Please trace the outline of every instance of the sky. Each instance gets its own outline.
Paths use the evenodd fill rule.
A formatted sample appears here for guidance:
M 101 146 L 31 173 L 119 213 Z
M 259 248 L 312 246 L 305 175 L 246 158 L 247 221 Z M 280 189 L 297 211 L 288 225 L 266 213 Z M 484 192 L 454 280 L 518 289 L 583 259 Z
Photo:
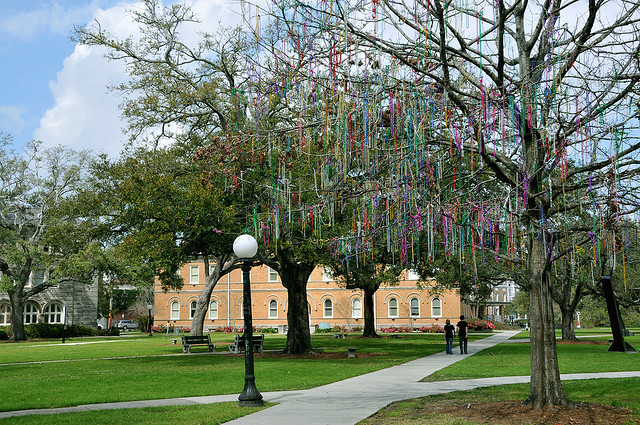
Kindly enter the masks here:
M 111 62 L 104 58 L 104 49 L 75 44 L 71 39 L 74 26 L 84 26 L 95 20 L 120 39 L 138 33 L 137 26 L 130 18 L 130 11 L 141 5 L 135 1 L 115 0 L 26 0 L 16 1 L 2 0 L 3 11 L 0 15 L 0 132 L 13 137 L 13 147 L 20 152 L 30 140 L 41 140 L 44 147 L 63 145 L 76 150 L 86 149 L 116 157 L 128 140 L 122 131 L 124 126 L 118 106 L 123 100 L 120 94 L 108 91 L 107 86 L 121 82 L 127 79 L 123 63 Z M 201 19 L 200 29 L 213 32 L 220 21 L 228 25 L 240 22 L 240 15 L 233 10 L 239 6 L 231 0 L 193 0 L 188 3 Z M 196 31 L 185 34 L 196 39 Z M 172 0 L 161 0 L 166 5 Z

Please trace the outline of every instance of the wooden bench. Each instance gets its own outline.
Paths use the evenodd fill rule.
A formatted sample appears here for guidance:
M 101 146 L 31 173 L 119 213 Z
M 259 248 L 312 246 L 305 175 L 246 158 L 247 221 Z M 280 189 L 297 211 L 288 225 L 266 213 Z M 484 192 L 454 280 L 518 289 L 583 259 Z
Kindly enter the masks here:
M 245 348 L 244 336 L 236 334 L 235 339 L 233 344 L 229 345 L 229 350 L 231 353 L 238 354 Z M 260 334 L 256 335 L 253 335 L 253 351 L 259 353 L 263 351 L 264 334 Z
M 208 352 L 213 352 L 215 347 L 215 343 L 210 342 L 210 335 L 196 336 L 191 336 L 183 335 L 182 338 L 183 349 L 183 353 L 191 353 L 191 347 L 195 345 L 203 345 L 207 346 Z

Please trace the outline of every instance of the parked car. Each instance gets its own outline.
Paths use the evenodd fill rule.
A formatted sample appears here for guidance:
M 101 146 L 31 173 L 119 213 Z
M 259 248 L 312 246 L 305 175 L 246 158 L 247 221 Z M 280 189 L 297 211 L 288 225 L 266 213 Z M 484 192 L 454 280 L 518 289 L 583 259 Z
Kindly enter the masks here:
M 136 321 L 132 320 L 119 320 L 115 322 L 115 327 L 121 330 L 125 331 L 133 329 L 138 329 L 139 325 Z

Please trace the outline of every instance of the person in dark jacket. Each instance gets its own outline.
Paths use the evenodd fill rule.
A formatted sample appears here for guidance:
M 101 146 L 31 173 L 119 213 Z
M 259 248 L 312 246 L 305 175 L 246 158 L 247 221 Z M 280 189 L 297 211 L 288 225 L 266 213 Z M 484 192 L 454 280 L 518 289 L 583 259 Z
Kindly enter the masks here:
M 464 315 L 460 315 L 460 321 L 456 325 L 460 346 L 460 354 L 467 354 L 467 345 L 468 323 L 464 319 Z
M 449 319 L 446 319 L 446 323 L 444 327 L 444 331 L 445 335 L 444 335 L 446 343 L 446 354 L 453 354 L 452 351 L 452 347 L 455 330 L 455 327 L 451 324 Z

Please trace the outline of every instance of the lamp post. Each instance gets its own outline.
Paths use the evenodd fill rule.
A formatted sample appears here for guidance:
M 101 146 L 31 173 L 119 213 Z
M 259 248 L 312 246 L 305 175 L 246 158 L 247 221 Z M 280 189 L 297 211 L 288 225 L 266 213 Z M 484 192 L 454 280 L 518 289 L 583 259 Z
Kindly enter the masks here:
M 245 349 L 245 385 L 243 390 L 239 397 L 239 406 L 248 407 L 262 406 L 264 402 L 262 396 L 255 385 L 253 346 L 253 333 L 251 301 L 250 284 L 250 272 L 252 264 L 252 258 L 256 255 L 258 247 L 257 242 L 251 235 L 244 234 L 237 237 L 233 244 L 233 250 L 236 256 L 242 261 L 243 293 L 244 336 L 243 334 Z
M 152 334 L 152 323 L 151 312 L 153 307 L 150 303 L 148 306 L 147 304 L 148 314 L 148 328 L 149 332 L 148 336 L 150 337 L 154 336 Z

